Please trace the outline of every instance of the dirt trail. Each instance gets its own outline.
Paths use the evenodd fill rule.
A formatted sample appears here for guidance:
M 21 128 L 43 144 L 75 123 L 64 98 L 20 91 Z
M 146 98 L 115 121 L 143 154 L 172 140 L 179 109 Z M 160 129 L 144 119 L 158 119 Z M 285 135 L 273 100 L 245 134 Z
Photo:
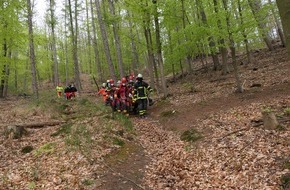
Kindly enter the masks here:
M 268 169 L 274 171 L 278 170 L 277 175 L 273 176 L 270 171 L 266 170 L 262 171 L 253 171 L 243 167 L 242 172 L 255 172 L 255 175 L 260 172 L 267 174 L 264 178 L 257 182 L 251 179 L 244 181 L 239 175 L 238 169 L 227 165 L 236 164 L 239 169 L 239 164 L 227 159 L 223 156 L 230 154 L 233 159 L 247 164 L 252 167 L 257 167 L 256 164 L 268 165 L 267 159 L 274 159 L 276 153 L 264 155 L 262 152 L 260 155 L 254 155 L 243 148 L 249 146 L 249 142 L 254 143 L 251 151 L 259 153 L 263 148 L 270 152 L 278 152 L 280 161 L 286 158 L 282 156 L 290 155 L 289 146 L 287 149 L 287 142 L 290 138 L 289 132 L 284 134 L 274 133 L 275 138 L 263 130 L 251 129 L 244 134 L 243 132 L 238 135 L 242 135 L 241 140 L 224 139 L 225 142 L 221 142 L 210 139 L 200 143 L 213 152 L 209 154 L 203 149 L 196 148 L 197 152 L 204 156 L 207 161 L 203 163 L 197 160 L 197 156 L 192 152 L 183 152 L 186 144 L 180 140 L 180 134 L 185 131 L 200 125 L 203 121 L 208 124 L 197 129 L 205 136 L 223 135 L 233 130 L 237 130 L 232 125 L 238 125 L 239 120 L 243 121 L 245 126 L 250 127 L 250 118 L 254 115 L 261 111 L 261 107 L 254 107 L 264 105 L 281 104 L 285 107 L 289 107 L 290 84 L 288 78 L 290 71 L 289 62 L 285 63 L 285 58 L 277 57 L 277 54 L 284 54 L 276 50 L 270 58 L 261 58 L 258 54 L 256 64 L 244 67 L 241 72 L 247 76 L 247 87 L 245 93 L 228 93 L 226 88 L 230 89 L 234 88 L 235 83 L 232 76 L 230 76 L 220 84 L 209 81 L 213 84 L 203 84 L 198 88 L 203 89 L 196 92 L 178 91 L 185 86 L 181 83 L 174 84 L 171 89 L 177 88 L 178 92 L 166 101 L 157 102 L 153 107 L 149 108 L 149 116 L 147 120 L 133 119 L 135 126 L 140 136 L 139 141 L 148 156 L 152 161 L 148 163 L 144 179 L 147 185 L 152 189 L 170 189 L 179 188 L 202 189 L 208 187 L 223 189 L 232 188 L 236 185 L 246 188 L 261 188 L 268 184 L 270 189 L 278 189 L 279 175 L 284 172 L 279 171 L 280 165 L 276 159 Z M 230 110 L 236 110 L 245 116 L 229 122 L 227 116 L 223 116 Z M 224 152 L 219 150 L 214 150 L 219 146 L 224 147 L 223 143 L 231 144 L 240 148 L 229 148 L 228 152 Z M 221 126 L 221 129 L 214 129 L 207 126 L 212 124 L 208 122 L 212 122 L 217 126 Z M 213 115 L 218 115 L 214 122 L 207 119 Z M 202 172 L 192 171 L 196 166 L 205 168 L 199 170 Z M 235 178 L 240 179 L 240 182 L 234 182 L 227 178 Z M 265 147 L 260 147 L 259 142 L 270 144 Z M 283 143 L 283 147 L 271 147 L 275 144 Z M 214 162 L 212 160 L 211 154 L 215 155 L 218 161 Z M 208 177 L 217 180 L 213 182 L 205 181 Z M 204 76 L 199 81 L 207 81 L 208 76 Z M 197 101 L 187 101 L 187 98 L 191 100 L 197 97 Z M 240 161 L 239 153 L 243 155 L 243 159 Z M 264 159 L 259 158 L 261 155 L 269 158 Z M 276 142 L 281 138 L 287 141 Z M 261 161 L 253 162 L 252 160 L 261 159 Z M 280 61 L 279 63 L 275 62 L 272 58 Z M 254 88 L 252 84 L 259 84 Z M 220 172 L 215 176 L 213 172 Z M 250 141 L 251 136 L 256 137 Z M 225 170 L 220 170 L 221 165 Z M 203 95 L 209 96 L 203 99 Z M 191 182 L 186 178 L 192 178 Z M 262 186 L 256 183 L 265 184 Z M 194 178 L 199 181 L 194 182 Z M 275 65 L 269 62 L 277 63 Z M 138 155 L 137 151 L 134 155 Z M 138 164 L 142 165 L 142 161 Z M 272 175 L 271 179 L 267 179 Z
M 254 88 L 244 92 L 245 93 L 238 93 L 232 94 L 226 97 L 219 97 L 207 100 L 208 101 L 189 104 L 185 105 L 181 103 L 181 104 L 177 106 L 172 104 L 168 106 L 169 105 L 156 106 L 152 108 L 150 112 L 150 116 L 155 119 L 160 121 L 165 128 L 169 130 L 174 130 L 181 131 L 187 130 L 193 127 L 199 119 L 204 119 L 208 118 L 210 114 L 224 112 L 230 109 L 235 107 L 244 106 L 248 105 L 252 103 L 261 103 L 270 104 L 273 100 L 282 98 L 290 95 L 290 84 L 287 82 L 272 86 L 264 88 Z M 174 116 L 165 118 L 159 117 L 166 111 L 171 111 L 175 110 Z

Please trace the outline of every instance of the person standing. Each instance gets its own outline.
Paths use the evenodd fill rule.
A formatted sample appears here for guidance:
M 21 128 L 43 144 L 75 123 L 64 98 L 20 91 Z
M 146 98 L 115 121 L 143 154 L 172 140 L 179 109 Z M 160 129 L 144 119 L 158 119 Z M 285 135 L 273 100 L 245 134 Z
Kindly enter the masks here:
M 63 92 L 63 88 L 61 84 L 58 84 L 56 87 L 57 94 L 58 98 L 62 97 Z
M 147 111 L 148 97 L 148 93 L 152 92 L 153 90 L 149 85 L 149 84 L 144 81 L 143 82 L 143 78 L 142 74 L 138 74 L 136 79 L 136 83 L 134 85 L 134 99 L 136 102 L 138 106 L 138 111 L 139 115 L 141 118 L 145 117 Z

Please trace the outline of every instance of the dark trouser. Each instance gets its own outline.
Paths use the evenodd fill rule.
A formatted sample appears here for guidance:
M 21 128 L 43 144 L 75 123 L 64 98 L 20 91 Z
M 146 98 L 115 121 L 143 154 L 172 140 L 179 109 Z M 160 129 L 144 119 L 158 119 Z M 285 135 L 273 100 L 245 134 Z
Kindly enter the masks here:
M 145 99 L 139 99 L 137 100 L 138 104 L 138 111 L 140 116 L 144 115 L 145 113 L 146 115 L 147 105 L 147 98 Z

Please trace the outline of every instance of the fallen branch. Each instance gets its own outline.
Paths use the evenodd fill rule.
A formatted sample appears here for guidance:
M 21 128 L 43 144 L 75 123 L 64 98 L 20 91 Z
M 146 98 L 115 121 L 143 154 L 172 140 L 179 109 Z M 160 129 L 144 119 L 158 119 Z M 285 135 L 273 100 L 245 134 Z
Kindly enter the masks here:
M 233 134 L 243 131 L 249 130 L 251 127 L 245 127 L 247 128 L 243 128 L 232 132 L 228 133 L 225 135 L 217 139 L 217 141 L 219 141 Z

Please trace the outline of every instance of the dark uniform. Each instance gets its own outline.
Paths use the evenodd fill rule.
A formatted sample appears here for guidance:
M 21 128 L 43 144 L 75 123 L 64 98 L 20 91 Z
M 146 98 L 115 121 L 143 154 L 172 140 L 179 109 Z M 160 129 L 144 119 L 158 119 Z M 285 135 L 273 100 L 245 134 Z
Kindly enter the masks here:
M 138 74 L 136 83 L 134 85 L 134 99 L 135 99 L 138 106 L 138 112 L 140 117 L 142 117 L 146 114 L 148 101 L 148 92 L 152 92 L 153 90 L 147 83 L 143 81 L 143 78 L 141 74 Z

